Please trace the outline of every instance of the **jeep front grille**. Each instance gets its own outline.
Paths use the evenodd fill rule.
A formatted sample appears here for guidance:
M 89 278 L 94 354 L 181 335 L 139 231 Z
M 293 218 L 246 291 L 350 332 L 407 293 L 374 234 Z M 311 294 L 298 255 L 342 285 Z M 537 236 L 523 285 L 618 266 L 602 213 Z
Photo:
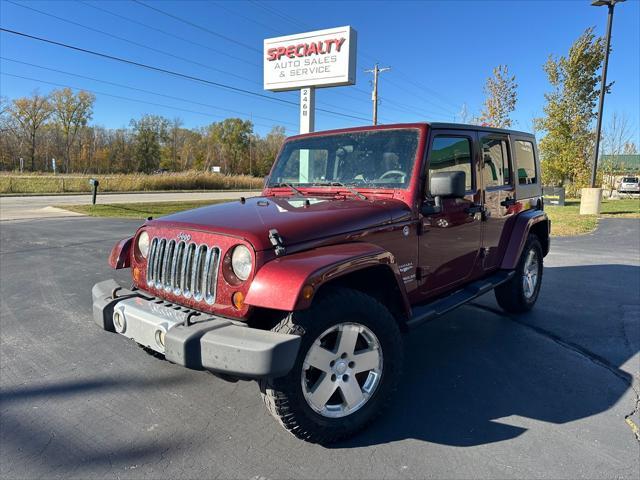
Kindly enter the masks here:
M 220 257 L 220 249 L 202 244 L 198 245 L 193 242 L 178 241 L 155 237 L 151 243 L 147 263 L 147 285 L 186 298 L 192 298 L 197 301 L 205 300 L 209 304 L 214 304 L 216 296 L 217 275 Z

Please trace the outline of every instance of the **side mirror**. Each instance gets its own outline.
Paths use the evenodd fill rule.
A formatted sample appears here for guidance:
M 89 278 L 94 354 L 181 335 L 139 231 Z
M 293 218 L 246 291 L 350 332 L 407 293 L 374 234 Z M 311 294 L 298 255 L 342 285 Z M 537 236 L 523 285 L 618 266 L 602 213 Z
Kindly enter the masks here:
M 462 171 L 448 171 L 446 172 L 440 172 L 432 174 L 430 178 L 430 193 L 432 197 L 451 198 L 464 198 L 466 189 L 465 185 L 466 181 L 466 174 Z
M 466 174 L 462 171 L 448 171 L 435 173 L 430 176 L 429 192 L 433 200 L 423 202 L 421 209 L 422 215 L 434 215 L 440 213 L 442 210 L 441 198 L 464 198 L 466 189 Z

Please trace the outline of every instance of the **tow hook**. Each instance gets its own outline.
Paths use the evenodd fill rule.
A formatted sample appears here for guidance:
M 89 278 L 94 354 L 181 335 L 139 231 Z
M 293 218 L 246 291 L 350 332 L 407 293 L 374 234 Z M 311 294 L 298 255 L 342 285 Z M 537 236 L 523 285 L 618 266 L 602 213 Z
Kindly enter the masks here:
M 283 243 L 283 239 L 276 229 L 269 229 L 269 239 L 271 243 L 274 247 L 276 256 L 281 256 L 285 254 L 286 250 Z

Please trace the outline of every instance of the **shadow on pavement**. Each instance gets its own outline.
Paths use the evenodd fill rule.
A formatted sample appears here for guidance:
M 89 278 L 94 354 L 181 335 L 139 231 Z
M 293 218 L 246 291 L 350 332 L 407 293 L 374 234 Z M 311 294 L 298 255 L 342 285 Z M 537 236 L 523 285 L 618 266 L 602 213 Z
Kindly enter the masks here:
M 411 438 L 452 446 L 473 446 L 513 439 L 527 430 L 523 427 L 510 425 L 506 417 L 516 416 L 554 424 L 562 424 L 595 415 L 612 407 L 631 386 L 632 376 L 617 368 L 638 351 L 637 343 L 626 344 L 621 337 L 618 342 L 616 364 L 612 366 L 610 360 L 596 355 L 590 359 L 589 344 L 572 348 L 535 326 L 537 305 L 532 312 L 517 317 L 518 321 L 472 306 L 465 306 L 409 335 L 406 343 L 405 372 L 396 396 L 382 418 L 353 439 L 328 447 L 345 448 L 380 444 Z M 543 289 L 554 288 L 553 294 L 548 296 L 540 320 L 552 324 L 548 311 L 556 311 L 564 329 L 573 329 L 582 339 L 600 335 L 608 329 L 615 337 L 619 325 L 602 326 L 603 322 L 616 317 L 616 306 L 624 302 L 638 302 L 638 289 L 630 290 L 640 279 L 640 267 L 624 265 L 598 265 L 591 266 L 546 268 Z M 619 293 L 602 305 L 611 315 L 582 321 L 581 312 L 573 309 L 578 298 L 570 298 L 555 289 L 566 282 L 580 282 L 579 278 L 592 278 L 605 285 L 615 286 Z M 594 293 L 595 297 L 584 291 L 581 296 L 599 302 L 598 296 L 607 292 Z M 640 317 L 633 323 L 640 329 Z M 516 419 L 516 424 L 524 423 L 523 419 Z
M 33 386 L 4 389 L 0 394 L 0 409 L 2 413 L 2 428 L 0 432 L 0 441 L 2 445 L 3 475 L 10 474 L 12 465 L 23 457 L 30 462 L 41 465 L 51 476 L 58 467 L 68 472 L 95 467 L 111 468 L 115 465 L 139 465 L 162 456 L 167 450 L 178 451 L 184 448 L 184 437 L 175 435 L 166 440 L 153 435 L 145 435 L 143 442 L 138 435 L 119 445 L 113 445 L 102 424 L 97 429 L 98 417 L 118 415 L 117 406 L 108 402 L 118 390 L 135 391 L 143 395 L 145 390 L 158 388 L 159 380 L 145 377 L 126 377 L 116 378 L 104 377 Z M 50 424 L 39 415 L 40 420 L 14 413 L 11 405 L 19 407 L 28 401 L 44 410 L 54 407 L 55 413 Z M 92 410 L 100 413 L 93 418 L 68 408 L 63 408 L 61 403 L 75 396 L 84 396 L 86 403 L 93 404 Z M 183 375 L 175 375 L 161 378 L 162 387 L 178 386 L 186 381 Z

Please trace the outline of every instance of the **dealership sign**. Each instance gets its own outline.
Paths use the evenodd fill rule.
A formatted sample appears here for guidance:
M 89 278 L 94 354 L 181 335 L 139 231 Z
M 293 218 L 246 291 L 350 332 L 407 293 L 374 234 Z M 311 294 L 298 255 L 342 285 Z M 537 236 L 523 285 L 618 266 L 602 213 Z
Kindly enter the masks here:
M 305 87 L 324 87 L 348 85 L 355 85 L 356 65 L 356 32 L 349 26 L 341 27 L 272 38 L 264 40 L 264 89 L 274 91 L 298 89 Z

